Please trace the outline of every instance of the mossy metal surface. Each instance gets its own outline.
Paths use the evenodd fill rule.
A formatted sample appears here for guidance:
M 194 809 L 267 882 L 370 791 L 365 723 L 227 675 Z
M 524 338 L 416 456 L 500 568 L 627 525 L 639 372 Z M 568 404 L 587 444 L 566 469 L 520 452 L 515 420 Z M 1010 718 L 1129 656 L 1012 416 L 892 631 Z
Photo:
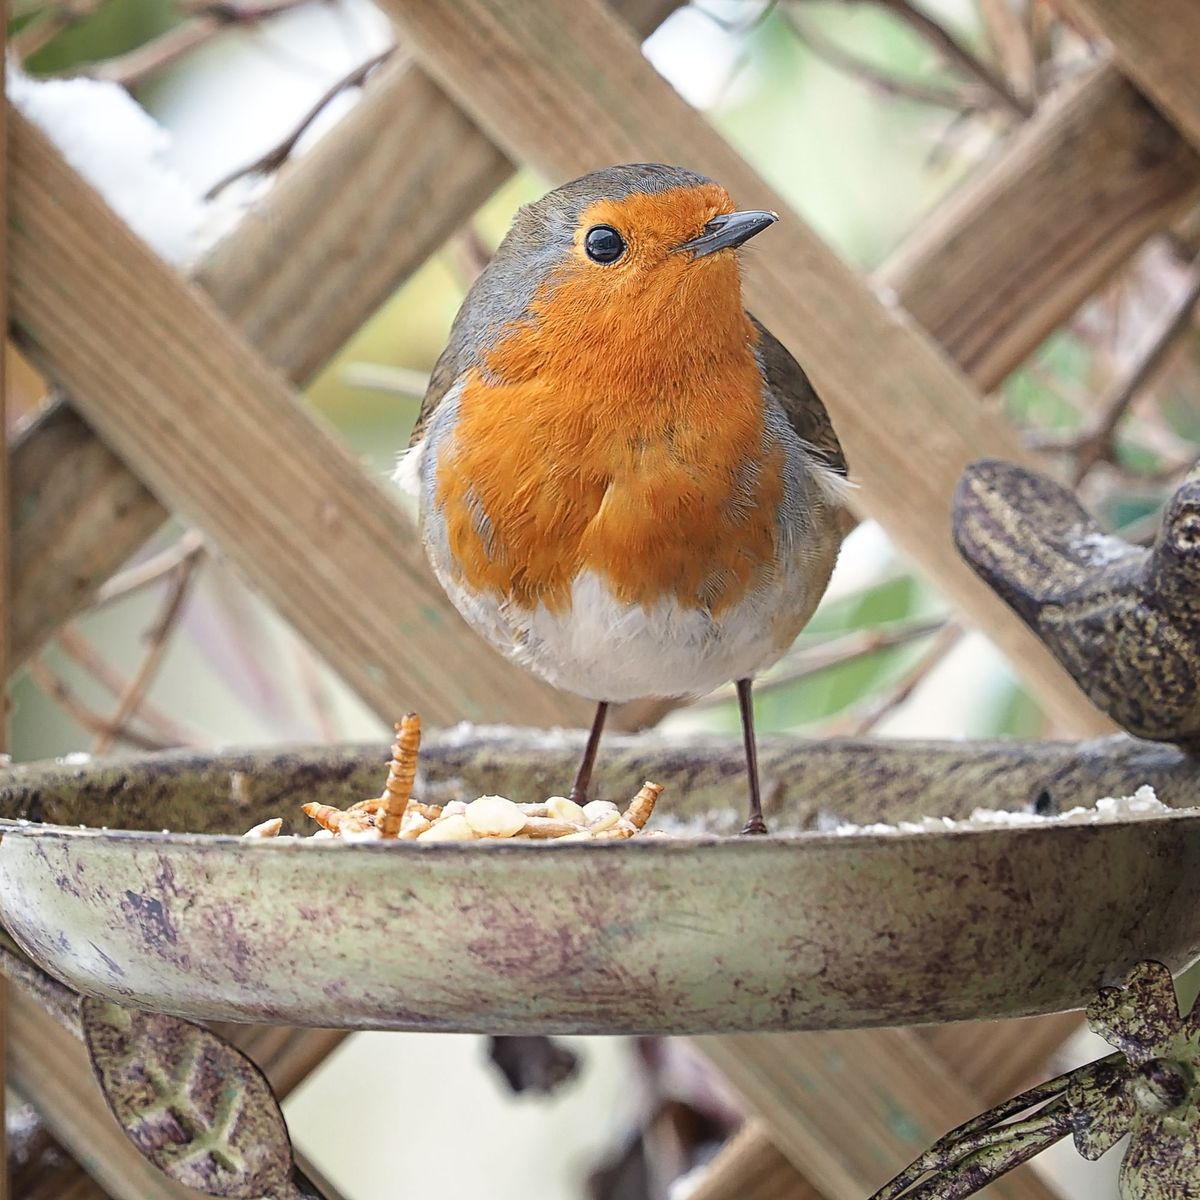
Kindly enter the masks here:
M 194 1017 L 353 1027 L 532 1032 L 709 1032 L 832 1028 L 1005 1016 L 1079 1006 L 1141 958 L 1157 958 L 1178 969 L 1200 954 L 1200 815 L 1180 812 L 1104 824 L 846 836 L 811 833 L 757 840 L 699 836 L 597 845 L 362 845 L 35 826 L 10 826 L 0 844 L 0 908 L 11 931 L 37 961 L 73 987 L 129 1005 Z M 821 812 L 856 821 L 908 819 L 926 811 L 964 816 L 974 806 L 1074 805 L 1154 781 L 1165 801 L 1183 806 L 1196 794 L 1194 766 L 1176 751 L 1123 740 L 1092 745 L 826 745 L 766 744 L 775 827 L 811 827 Z M 6 816 L 234 832 L 310 799 L 336 803 L 377 792 L 386 752 L 353 748 L 263 755 L 159 756 L 117 764 L 17 768 L 0 794 Z M 640 739 L 614 740 L 600 788 L 615 796 L 646 774 L 670 785 L 662 808 L 723 831 L 736 821 L 742 786 L 733 745 L 710 743 L 708 754 Z M 459 776 L 468 790 L 503 790 L 521 800 L 558 789 L 569 774 L 576 741 L 507 732 L 430 738 L 425 759 L 430 791 Z

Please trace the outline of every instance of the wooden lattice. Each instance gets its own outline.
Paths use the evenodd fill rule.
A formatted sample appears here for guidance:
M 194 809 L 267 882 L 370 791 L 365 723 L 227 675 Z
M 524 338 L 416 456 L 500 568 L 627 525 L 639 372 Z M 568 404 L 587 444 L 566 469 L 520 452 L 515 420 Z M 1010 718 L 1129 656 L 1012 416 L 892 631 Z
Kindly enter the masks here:
M 678 5 L 665 0 L 383 0 L 411 59 L 386 62 L 342 125 L 283 173 L 261 204 L 185 281 L 134 237 L 32 124 L 8 109 L 9 292 L 12 321 L 23 346 L 64 397 L 11 447 L 12 583 L 3 611 L 11 672 L 40 648 L 172 512 L 196 525 L 380 715 L 390 720 L 397 696 L 417 694 L 431 723 L 469 716 L 556 724 L 584 712 L 425 611 L 450 612 L 404 515 L 306 410 L 297 392 L 371 313 L 464 222 L 521 161 L 557 180 L 616 161 L 679 161 L 711 175 L 757 206 L 787 211 L 783 200 L 645 62 L 638 41 Z M 1146 242 L 1200 198 L 1200 11 L 1189 1 L 1061 0 L 1072 19 L 1112 42 L 1112 58 L 1046 100 L 989 165 L 952 197 L 870 281 L 845 266 L 790 212 L 747 282 L 752 307 L 795 352 L 824 394 L 862 485 L 858 500 L 965 615 L 992 635 L 1062 727 L 1090 733 L 1109 728 L 1029 631 L 964 568 L 950 541 L 947 510 L 962 467 L 983 454 L 1026 462 L 1030 454 L 983 398 Z M 756 1115 L 723 1152 L 696 1194 L 706 1200 L 784 1196 L 856 1200 L 916 1149 L 1040 1070 L 1076 1021 L 1062 1018 L 931 1030 L 697 1039 Z M 98 1182 L 74 1181 L 70 1196 L 179 1196 L 126 1148 L 99 1103 L 66 1086 L 80 1055 L 19 997 L 11 1006 L 11 1078 Z M 280 1064 L 280 1088 L 293 1086 L 337 1044 L 328 1033 L 243 1034 L 245 1045 Z M 1053 1190 L 1026 1169 L 993 1188 L 994 1196 L 1051 1198 Z M 913 1134 L 899 1136 L 889 1114 L 907 1112 Z

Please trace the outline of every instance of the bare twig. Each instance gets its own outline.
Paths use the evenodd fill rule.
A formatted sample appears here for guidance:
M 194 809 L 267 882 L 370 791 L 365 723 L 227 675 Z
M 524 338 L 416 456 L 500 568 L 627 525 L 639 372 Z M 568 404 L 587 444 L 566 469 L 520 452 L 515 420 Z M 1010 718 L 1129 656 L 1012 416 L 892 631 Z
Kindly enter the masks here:
M 1024 99 L 1036 98 L 1038 90 L 1037 60 L 1031 24 L 1032 0 L 1027 0 L 1019 12 L 1006 0 L 978 0 L 978 7 L 993 58 L 999 63 L 1014 92 Z
M 1200 261 L 1190 269 L 1188 281 L 1181 295 L 1162 315 L 1130 370 L 1106 391 L 1096 406 L 1098 414 L 1084 431 L 1065 438 L 1045 435 L 1027 440 L 1038 450 L 1066 453 L 1073 455 L 1073 481 L 1077 487 L 1099 463 L 1113 458 L 1115 432 L 1133 403 L 1153 380 L 1175 346 L 1191 328 L 1193 312 L 1200 300 Z
M 205 194 L 205 199 L 211 200 L 237 180 L 253 175 L 266 175 L 277 171 L 291 156 L 299 140 L 332 101 L 345 91 L 362 87 L 372 73 L 396 51 L 394 45 L 367 60 L 333 83 L 318 99 L 288 135 L 256 160 L 231 172 L 212 185 Z
M 786 21 L 796 36 L 815 55 L 828 65 L 888 96 L 899 97 L 923 104 L 946 108 L 956 111 L 979 108 L 978 99 L 969 93 L 898 76 L 879 66 L 863 59 L 821 34 L 808 22 L 799 18 L 790 7 L 785 6 L 781 10 Z
M 110 750 L 115 739 L 122 736 L 128 723 L 136 714 L 159 669 L 173 631 L 183 610 L 199 561 L 199 556 L 193 556 L 179 564 L 170 583 L 159 615 L 147 634 L 148 648 L 138 669 L 131 678 L 119 698 L 108 729 L 98 735 L 93 746 L 93 753 L 104 754 Z
M 802 646 L 784 659 L 776 670 L 756 681 L 755 688 L 758 695 L 782 688 L 860 659 L 936 634 L 946 626 L 945 618 L 938 618 L 900 623 L 893 627 L 858 630 L 845 635 L 825 639 L 808 646 Z M 736 694 L 731 684 L 696 701 L 694 707 L 705 707 L 731 700 Z
M 42 658 L 34 658 L 29 661 L 27 669 L 35 685 L 54 701 L 80 726 L 88 732 L 98 736 L 112 733 L 112 727 L 108 719 L 93 710 L 78 697 L 67 682 L 50 669 Z M 127 726 L 120 731 L 120 740 L 140 749 L 149 750 L 162 750 L 171 744 Z
M 350 386 L 418 399 L 423 397 L 429 385 L 428 373 L 400 367 L 364 362 L 348 364 L 343 374 L 344 381 Z
M 92 608 L 104 606 L 155 583 L 187 561 L 204 553 L 203 537 L 197 531 L 188 531 L 173 545 L 148 559 L 114 576 L 98 590 Z
M 848 720 L 835 723 L 836 732 L 850 737 L 863 736 L 875 729 L 885 718 L 905 703 L 937 664 L 943 660 L 962 635 L 962 627 L 955 623 L 947 623 L 937 634 L 933 642 L 912 667 L 908 670 L 886 691 L 872 700 Z
M 101 656 L 87 639 L 73 627 L 67 626 L 59 631 L 56 640 L 59 648 L 114 696 L 119 696 L 127 689 L 128 681 L 109 661 Z M 155 736 L 169 745 L 200 745 L 207 739 L 186 727 L 148 701 L 144 701 L 139 710 L 139 718 Z
M 276 0 L 260 5 L 243 5 L 222 0 L 188 6 L 188 19 L 159 36 L 126 53 L 94 63 L 82 69 L 73 69 L 68 73 L 116 83 L 127 88 L 134 87 L 230 27 L 252 28 L 273 17 L 311 3 L 315 0 Z
M 68 29 L 87 19 L 96 12 L 102 0 L 75 0 L 75 2 L 48 6 L 31 19 L 21 30 L 10 39 L 9 49 L 22 64 Z
M 1125 413 L 1156 375 L 1183 334 L 1191 329 L 1193 311 L 1200 302 L 1200 262 L 1192 267 L 1187 285 L 1179 299 L 1162 317 L 1130 371 L 1100 400 L 1098 419 L 1077 448 L 1074 465 L 1074 479 L 1077 486 L 1098 462 L 1112 454 L 1115 431 Z
M 1033 116 L 1034 108 L 1032 103 L 1017 96 L 999 75 L 937 21 L 916 6 L 909 0 L 871 0 L 892 12 L 934 47 L 948 63 L 970 78 L 974 79 L 995 98 L 999 105 L 1021 120 Z

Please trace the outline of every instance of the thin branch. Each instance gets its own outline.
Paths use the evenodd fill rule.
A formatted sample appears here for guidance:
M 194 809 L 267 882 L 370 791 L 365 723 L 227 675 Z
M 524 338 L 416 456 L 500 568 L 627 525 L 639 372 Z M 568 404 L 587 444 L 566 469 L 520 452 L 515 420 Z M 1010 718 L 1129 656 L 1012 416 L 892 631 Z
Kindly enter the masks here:
M 276 0 L 260 5 L 243 5 L 220 0 L 209 3 L 189 6 L 188 19 L 157 37 L 126 53 L 91 64 L 82 69 L 71 69 L 70 74 L 116 83 L 127 88 L 134 87 L 202 45 L 224 30 L 232 27 L 253 28 L 275 16 L 314 2 L 314 0 Z
M 115 697 L 119 697 L 127 688 L 129 682 L 107 659 L 103 658 L 87 639 L 75 628 L 68 626 L 59 631 L 56 641 L 60 649 Z M 208 739 L 183 725 L 148 701 L 144 701 L 139 708 L 139 718 L 153 734 L 169 745 L 201 745 Z
M 999 63 L 1014 92 L 1024 99 L 1036 98 L 1038 88 L 1036 52 L 1031 24 L 1031 2 L 1025 5 L 1023 11 L 1019 13 L 1010 6 L 1009 0 L 979 0 L 977 5 L 993 58 Z
M 1077 487 L 1098 462 L 1112 455 L 1115 431 L 1130 406 L 1152 380 L 1180 338 L 1191 329 L 1193 311 L 1200 302 L 1200 262 L 1192 266 L 1188 283 L 1179 299 L 1164 314 L 1130 371 L 1102 397 L 1099 406 L 1100 415 L 1091 428 L 1075 445 L 1074 480 Z
M 947 625 L 945 619 L 940 617 L 921 621 L 898 623 L 892 627 L 858 630 L 845 635 L 824 639 L 814 644 L 800 647 L 784 659 L 776 670 L 756 681 L 755 690 L 759 696 L 820 674 L 829 670 L 938 633 Z M 730 700 L 735 696 L 734 687 L 728 685 L 696 701 L 692 707 L 707 707 Z
M 93 710 L 78 698 L 68 683 L 50 669 L 42 658 L 32 658 L 27 667 L 30 676 L 35 685 L 62 708 L 76 723 L 89 733 L 98 736 L 111 733 L 112 728 L 108 719 Z M 170 744 L 126 726 L 120 733 L 120 740 L 142 750 L 159 750 L 167 748 Z
M 850 737 L 864 736 L 873 730 L 888 716 L 906 703 L 936 665 L 942 661 L 962 636 L 962 627 L 949 621 L 937 634 L 934 640 L 914 665 L 901 676 L 888 690 L 875 697 L 848 720 L 835 723 L 838 732 Z
M 197 531 L 189 530 L 173 545 L 148 559 L 113 576 L 98 591 L 91 608 L 100 608 L 157 582 L 190 559 L 197 557 L 204 552 L 203 538 Z
M 102 0 L 79 0 L 75 3 L 64 3 L 44 8 L 10 39 L 9 49 L 22 64 L 68 29 L 87 19 L 97 11 Z
M 343 372 L 344 382 L 349 386 L 372 390 L 419 400 L 424 396 L 429 384 L 429 373 L 406 368 L 366 362 L 350 363 Z
M 884 68 L 864 60 L 816 31 L 809 22 L 800 19 L 790 7 L 784 6 L 780 11 L 795 35 L 813 54 L 831 67 L 863 83 L 884 95 L 908 99 L 917 103 L 951 109 L 956 111 L 978 108 L 978 102 L 967 92 L 925 83 L 895 75 Z
M 394 45 L 362 63 L 330 86 L 318 99 L 286 137 L 254 161 L 229 173 L 209 188 L 203 198 L 211 200 L 236 181 L 251 175 L 267 175 L 279 170 L 292 154 L 299 140 L 332 101 L 345 91 L 362 87 L 372 73 L 395 52 Z
M 1000 76 L 938 22 L 907 0 L 869 0 L 892 12 L 928 42 L 952 65 L 962 73 L 975 80 L 1005 109 L 1023 121 L 1033 115 L 1034 107 L 1032 103 L 1017 96 Z
M 169 585 L 160 614 L 147 634 L 148 649 L 138 669 L 130 679 L 119 698 L 108 729 L 98 735 L 93 746 L 93 754 L 105 754 L 110 750 L 116 738 L 123 736 L 129 721 L 135 717 L 148 689 L 153 683 L 189 593 L 199 561 L 199 555 L 187 559 L 178 566 Z

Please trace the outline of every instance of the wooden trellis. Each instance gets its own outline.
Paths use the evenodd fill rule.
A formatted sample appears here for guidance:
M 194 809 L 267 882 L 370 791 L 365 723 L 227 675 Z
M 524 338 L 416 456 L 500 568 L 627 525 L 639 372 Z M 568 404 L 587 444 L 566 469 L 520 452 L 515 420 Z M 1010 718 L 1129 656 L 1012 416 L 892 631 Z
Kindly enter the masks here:
M 1074 19 L 1112 41 L 1112 58 L 1045 102 L 995 159 L 941 208 L 873 279 L 863 279 L 833 255 L 779 197 L 647 64 L 638 42 L 678 5 L 665 0 L 381 0 L 410 59 L 386 63 L 342 125 L 283 173 L 261 204 L 185 281 L 135 238 L 30 122 L 8 109 L 9 298 L 15 334 L 64 398 L 11 448 L 12 586 L 4 612 L 12 672 L 56 632 L 172 512 L 195 524 L 377 712 L 390 719 L 399 696 L 418 695 L 430 721 L 482 718 L 557 724 L 584 711 L 507 664 L 450 620 L 431 625 L 428 612 L 450 614 L 404 515 L 306 409 L 297 393 L 367 317 L 469 217 L 520 161 L 557 180 L 617 161 L 677 161 L 716 177 L 744 202 L 785 212 L 771 256 L 753 260 L 749 304 L 796 353 L 826 399 L 862 486 L 857 499 L 964 614 L 994 638 L 1064 729 L 1096 733 L 1110 728 L 1027 629 L 965 568 L 951 545 L 947 512 L 961 469 L 976 456 L 1029 459 L 1013 430 L 981 401 L 1148 239 L 1200 199 L 1199 10 L 1187 0 L 1132 7 L 1115 0 L 1062 0 Z M 857 1200 L 924 1144 L 1036 1073 L 1077 1022 L 1060 1018 L 929 1030 L 701 1038 L 696 1042 L 757 1115 L 724 1150 L 696 1194 L 706 1200 L 787 1196 Z M 11 1007 L 11 1077 L 95 1179 L 56 1180 L 56 1196 L 181 1197 L 127 1148 L 95 1098 L 63 1085 L 78 1054 L 31 1004 Z M 319 1063 L 341 1035 L 245 1030 L 239 1040 L 255 1054 L 274 1058 L 282 1091 Z M 1026 1169 L 995 1185 L 991 1195 L 1050 1199 L 1054 1191 Z M 887 1110 L 908 1112 L 914 1133 L 901 1137 L 886 1119 Z

